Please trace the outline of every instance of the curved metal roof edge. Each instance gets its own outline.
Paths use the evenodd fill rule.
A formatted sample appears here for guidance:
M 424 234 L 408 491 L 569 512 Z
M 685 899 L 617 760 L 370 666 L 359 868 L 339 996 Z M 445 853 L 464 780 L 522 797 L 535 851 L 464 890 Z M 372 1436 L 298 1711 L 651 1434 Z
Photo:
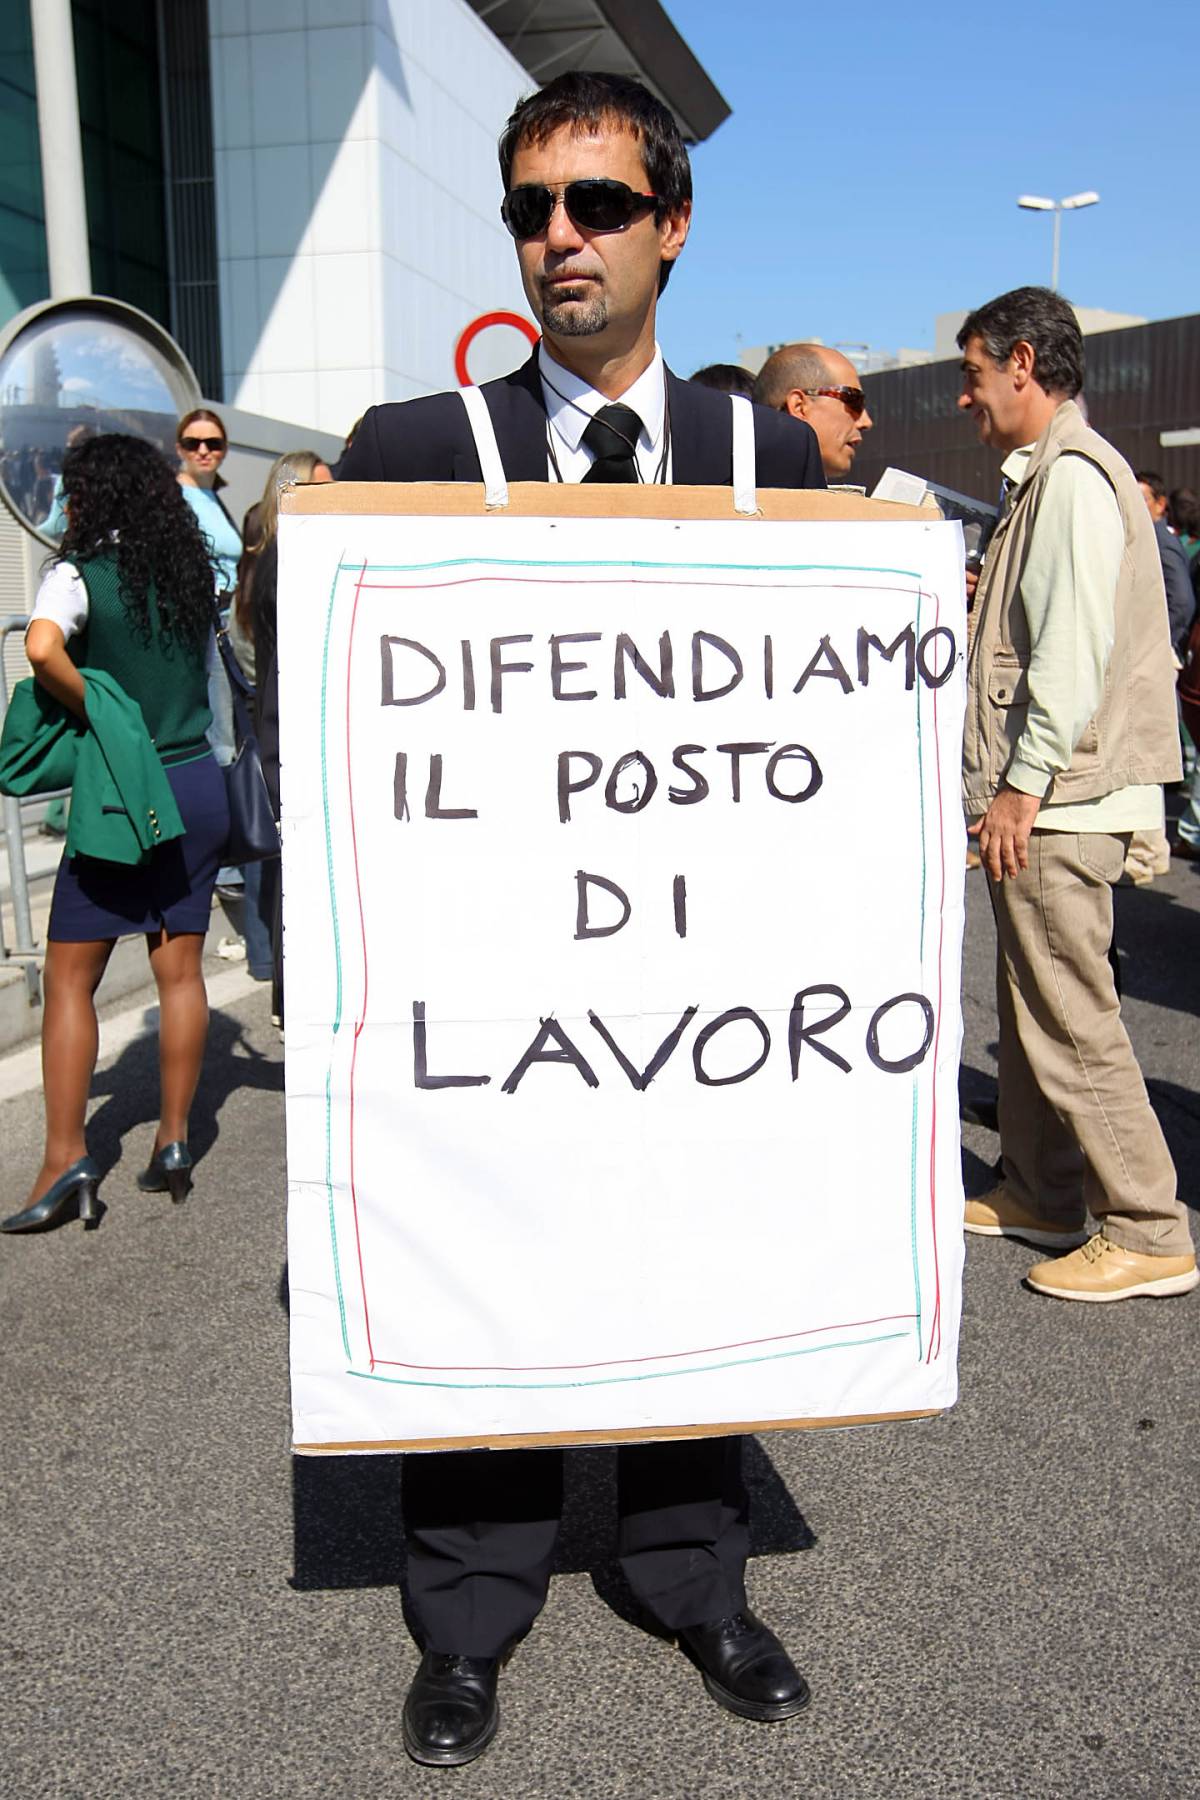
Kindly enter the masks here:
M 693 142 L 703 142 L 730 115 L 731 109 L 658 0 L 594 0 L 598 10 L 622 41 L 647 79 L 677 116 L 686 137 Z

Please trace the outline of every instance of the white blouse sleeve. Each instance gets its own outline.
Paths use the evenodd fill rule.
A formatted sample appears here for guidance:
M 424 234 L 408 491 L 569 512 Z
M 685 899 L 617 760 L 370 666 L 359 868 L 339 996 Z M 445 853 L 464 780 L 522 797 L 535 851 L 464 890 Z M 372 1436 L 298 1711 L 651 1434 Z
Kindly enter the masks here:
M 32 619 L 46 619 L 59 626 L 66 641 L 82 632 L 87 622 L 89 607 L 87 589 L 75 566 L 69 562 L 62 562 L 54 565 L 43 578 L 37 593 L 32 615 Z

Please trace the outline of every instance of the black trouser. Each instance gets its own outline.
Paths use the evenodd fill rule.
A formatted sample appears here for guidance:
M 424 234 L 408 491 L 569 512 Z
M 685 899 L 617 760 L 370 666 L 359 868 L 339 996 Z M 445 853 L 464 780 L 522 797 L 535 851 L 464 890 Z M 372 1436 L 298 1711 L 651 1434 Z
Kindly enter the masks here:
M 549 1449 L 428 1454 L 404 1459 L 404 1497 L 410 1602 L 420 1624 L 424 1649 L 470 1656 L 495 1656 L 530 1627 L 546 1598 L 562 1504 L 563 1452 Z M 741 1475 L 741 1438 L 717 1438 L 621 1447 L 618 1452 L 619 1558 L 634 1595 L 668 1630 L 713 1621 L 745 1608 L 744 1572 L 748 1549 L 747 1502 Z

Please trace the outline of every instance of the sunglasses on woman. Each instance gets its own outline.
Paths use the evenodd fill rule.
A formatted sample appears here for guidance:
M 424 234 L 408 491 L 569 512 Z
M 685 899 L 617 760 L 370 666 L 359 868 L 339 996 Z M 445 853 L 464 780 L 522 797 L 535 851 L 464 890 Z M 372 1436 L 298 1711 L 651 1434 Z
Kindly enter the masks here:
M 215 438 L 192 436 L 183 436 L 179 441 L 180 447 L 187 453 L 194 454 L 202 450 L 207 450 L 215 453 L 222 451 L 227 447 L 224 438 Z
M 575 227 L 591 232 L 611 232 L 623 229 L 640 213 L 659 204 L 658 196 L 636 192 L 623 182 L 605 178 L 587 178 L 573 181 L 554 188 L 539 184 L 525 184 L 514 187 L 505 195 L 500 208 L 502 220 L 513 237 L 521 241 L 538 236 L 547 231 L 559 197 Z
M 839 385 L 804 389 L 800 391 L 811 397 L 830 397 L 842 401 L 849 411 L 852 417 L 858 419 L 866 408 L 866 397 L 863 389 L 853 386 Z

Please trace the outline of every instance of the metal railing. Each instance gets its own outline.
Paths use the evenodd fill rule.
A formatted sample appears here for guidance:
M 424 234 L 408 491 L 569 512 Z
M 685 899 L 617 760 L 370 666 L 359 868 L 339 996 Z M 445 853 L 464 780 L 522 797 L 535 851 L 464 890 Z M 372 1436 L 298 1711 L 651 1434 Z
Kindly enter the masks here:
M 10 961 L 23 963 L 30 1004 L 36 1004 L 40 997 L 39 965 L 45 952 L 35 943 L 23 834 L 22 805 L 40 805 L 55 795 L 40 794 L 26 801 L 7 795 L 3 797 L 3 826 L 12 898 L 15 940 L 12 946 L 5 944 L 3 918 L 0 913 L 0 964 Z M 24 615 L 8 615 L 0 619 L 0 729 L 3 725 L 9 701 L 8 680 L 4 654 L 9 634 L 27 629 L 30 620 Z

